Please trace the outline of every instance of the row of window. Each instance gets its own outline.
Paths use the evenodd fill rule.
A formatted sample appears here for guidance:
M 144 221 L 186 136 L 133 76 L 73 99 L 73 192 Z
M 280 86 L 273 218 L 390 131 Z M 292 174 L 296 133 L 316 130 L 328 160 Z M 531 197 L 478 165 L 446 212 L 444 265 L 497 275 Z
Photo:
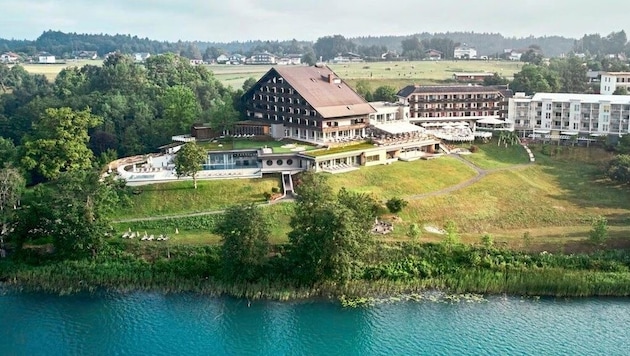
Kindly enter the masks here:
M 282 159 L 278 159 L 276 162 L 276 165 L 281 166 L 285 163 L 284 162 Z M 274 162 L 272 161 L 274 160 L 267 160 L 266 162 L 267 166 L 272 166 Z M 286 162 L 287 165 L 291 165 L 293 164 L 293 160 L 292 159 L 288 159 Z

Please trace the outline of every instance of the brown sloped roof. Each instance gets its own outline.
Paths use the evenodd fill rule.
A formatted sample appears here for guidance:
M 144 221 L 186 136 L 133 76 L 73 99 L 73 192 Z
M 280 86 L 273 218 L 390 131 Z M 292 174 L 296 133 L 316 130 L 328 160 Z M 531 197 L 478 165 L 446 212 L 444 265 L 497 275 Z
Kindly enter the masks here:
M 304 66 L 279 66 L 272 68 L 292 87 L 324 118 L 339 117 L 357 115 L 363 115 L 376 112 L 370 105 L 341 79 L 328 67 Z M 329 82 L 329 74 L 334 79 L 339 79 L 332 83 Z

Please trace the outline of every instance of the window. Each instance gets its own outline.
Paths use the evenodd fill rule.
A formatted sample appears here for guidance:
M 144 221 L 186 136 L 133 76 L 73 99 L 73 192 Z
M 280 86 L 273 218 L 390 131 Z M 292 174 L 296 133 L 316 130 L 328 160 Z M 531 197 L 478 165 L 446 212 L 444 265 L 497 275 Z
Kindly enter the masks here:
M 273 165 L 273 161 L 271 160 L 267 160 L 266 163 L 268 166 L 272 166 Z
M 546 106 L 546 110 L 552 110 L 552 105 L 551 103 L 547 103 Z
M 549 112 L 545 114 L 545 118 L 547 119 L 551 119 L 551 112 L 550 114 Z
M 292 159 L 288 159 L 286 163 L 288 164 L 286 165 L 292 165 L 293 163 Z
M 276 164 L 279 166 L 283 165 L 283 160 L 280 160 L 280 159 L 276 161 Z

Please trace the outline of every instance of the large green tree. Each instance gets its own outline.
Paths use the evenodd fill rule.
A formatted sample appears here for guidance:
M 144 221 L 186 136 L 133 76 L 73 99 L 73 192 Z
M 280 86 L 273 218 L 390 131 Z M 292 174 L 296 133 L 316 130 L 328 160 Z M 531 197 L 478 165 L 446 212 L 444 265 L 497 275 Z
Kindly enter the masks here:
M 202 165 L 207 157 L 207 153 L 205 149 L 194 142 L 188 142 L 182 146 L 180 150 L 178 151 L 174 161 L 175 165 L 175 169 L 178 177 L 191 176 L 193 180 L 194 188 L 197 189 L 197 182 L 196 177 L 198 172 L 202 169 Z
M 394 102 L 396 101 L 396 96 L 397 92 L 396 88 L 386 85 L 384 86 L 380 86 L 376 88 L 373 94 L 373 100 L 377 101 Z
M 609 178 L 620 183 L 626 184 L 630 184 L 630 154 L 621 154 L 616 156 L 609 162 L 608 167 L 606 173 Z
M 84 170 L 91 168 L 92 164 L 93 154 L 87 145 L 89 141 L 88 130 L 99 123 L 101 119 L 91 114 L 89 110 L 75 111 L 66 107 L 57 109 L 51 108 L 46 110 L 44 114 L 33 125 L 33 135 L 25 139 L 24 146 L 25 154 L 22 159 L 22 163 L 26 169 L 34 171 L 47 179 L 56 179 L 63 171 Z
M 216 233 L 222 237 L 223 244 L 221 248 L 223 267 L 223 275 L 226 280 L 231 282 L 240 281 L 253 281 L 260 273 L 262 268 L 267 262 L 269 250 L 269 243 L 270 225 L 269 221 L 259 208 L 252 204 L 247 205 L 239 205 L 228 208 L 222 216 L 216 227 Z
M 61 173 L 57 180 L 36 186 L 28 200 L 19 212 L 16 236 L 22 242 L 26 239 L 34 240 L 51 238 L 57 254 L 68 256 L 77 257 L 97 254 L 102 246 L 103 240 L 109 229 L 109 221 L 108 217 L 119 202 L 119 198 L 114 189 L 115 183 L 111 180 L 101 181 L 99 173 L 95 171 L 73 171 Z
M 199 117 L 201 110 L 200 106 L 194 93 L 190 88 L 181 85 L 177 85 L 172 87 L 167 88 L 161 100 L 163 107 L 163 112 L 162 123 L 163 133 L 168 137 L 179 134 L 188 133 L 192 125 Z
M 342 190 L 337 196 L 333 195 L 323 176 L 310 172 L 304 174 L 296 188 L 297 198 L 295 213 L 290 222 L 292 230 L 289 234 L 290 248 L 290 259 L 296 279 L 302 283 L 309 284 L 324 280 L 339 281 L 346 281 L 360 274 L 363 264 L 364 257 L 372 245 L 373 239 L 370 231 L 377 213 L 377 205 L 371 197 Z
M 15 217 L 16 209 L 19 204 L 21 197 L 25 187 L 25 180 L 16 168 L 0 168 L 0 257 L 4 257 L 5 253 L 5 236 L 7 236 L 14 226 L 16 222 Z
M 511 89 L 516 92 L 525 92 L 528 96 L 539 92 L 556 92 L 560 90 L 560 80 L 556 72 L 550 70 L 541 66 L 528 64 L 523 66 L 521 71 L 514 74 L 514 78 L 511 84 Z

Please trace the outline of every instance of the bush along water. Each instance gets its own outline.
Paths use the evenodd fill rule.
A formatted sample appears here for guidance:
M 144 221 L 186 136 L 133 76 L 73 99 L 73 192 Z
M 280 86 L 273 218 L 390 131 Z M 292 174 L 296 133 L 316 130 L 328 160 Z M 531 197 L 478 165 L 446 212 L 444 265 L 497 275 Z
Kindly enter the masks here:
M 324 280 L 301 285 L 293 274 L 291 262 L 284 257 L 284 246 L 275 247 L 263 269 L 247 281 L 234 282 L 223 278 L 220 246 L 193 247 L 159 246 L 132 248 L 111 242 L 98 257 L 72 260 L 49 259 L 23 252 L 0 262 L 0 282 L 18 288 L 63 294 L 103 289 L 119 291 L 152 290 L 167 292 L 195 292 L 213 295 L 228 295 L 253 299 L 266 298 L 282 300 L 321 297 L 341 298 L 349 306 L 371 305 L 371 298 L 421 292 L 429 290 L 442 290 L 449 293 L 507 294 L 568 297 L 597 296 L 630 296 L 630 255 L 624 251 L 607 251 L 590 255 L 530 254 L 487 247 L 472 247 L 463 245 L 447 246 L 439 244 L 402 243 L 393 245 L 378 244 L 373 247 L 365 263 L 357 268 L 352 278 L 341 281 Z

